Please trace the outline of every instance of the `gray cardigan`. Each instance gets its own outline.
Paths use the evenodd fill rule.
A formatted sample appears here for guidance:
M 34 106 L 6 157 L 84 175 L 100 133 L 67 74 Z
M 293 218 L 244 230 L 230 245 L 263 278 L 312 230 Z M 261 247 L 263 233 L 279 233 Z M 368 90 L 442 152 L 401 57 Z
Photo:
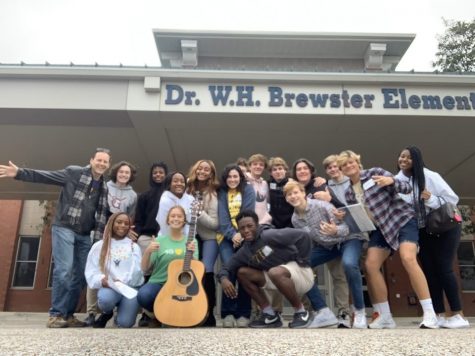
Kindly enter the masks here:
M 197 233 L 201 238 L 203 240 L 216 240 L 216 236 L 219 225 L 218 212 L 218 205 L 217 194 L 210 194 L 206 192 L 203 197 L 203 209 L 197 221 Z

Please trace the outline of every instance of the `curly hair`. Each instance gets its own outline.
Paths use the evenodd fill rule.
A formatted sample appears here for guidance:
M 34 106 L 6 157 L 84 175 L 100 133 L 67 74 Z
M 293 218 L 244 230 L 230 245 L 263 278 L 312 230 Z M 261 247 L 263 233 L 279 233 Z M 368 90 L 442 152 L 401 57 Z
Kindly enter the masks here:
M 111 180 L 115 183 L 117 182 L 117 177 L 119 169 L 124 166 L 128 166 L 130 170 L 131 173 L 129 181 L 126 183 L 128 184 L 132 183 L 135 180 L 137 171 L 134 165 L 126 161 L 121 161 L 112 166 L 110 176 Z
M 227 191 L 229 189 L 226 182 L 230 172 L 235 169 L 238 173 L 240 178 L 239 186 L 238 184 L 237 190 L 242 194 L 244 193 L 245 188 L 247 184 L 247 181 L 245 176 L 240 167 L 236 164 L 228 164 L 224 169 L 222 173 L 220 182 L 221 186 L 221 189 L 223 189 Z

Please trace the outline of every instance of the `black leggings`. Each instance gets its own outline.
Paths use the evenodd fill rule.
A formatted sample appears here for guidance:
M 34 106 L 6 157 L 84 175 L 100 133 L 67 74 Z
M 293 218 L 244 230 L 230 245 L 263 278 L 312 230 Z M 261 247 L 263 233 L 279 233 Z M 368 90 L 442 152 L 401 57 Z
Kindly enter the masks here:
M 458 311 L 462 310 L 457 279 L 453 269 L 453 265 L 461 237 L 461 227 L 460 225 L 436 237 L 427 235 L 424 228 L 419 230 L 420 240 L 419 238 L 420 250 L 419 255 L 423 271 L 426 277 L 435 312 L 438 313 L 445 313 L 443 293 L 445 292 L 451 311 Z

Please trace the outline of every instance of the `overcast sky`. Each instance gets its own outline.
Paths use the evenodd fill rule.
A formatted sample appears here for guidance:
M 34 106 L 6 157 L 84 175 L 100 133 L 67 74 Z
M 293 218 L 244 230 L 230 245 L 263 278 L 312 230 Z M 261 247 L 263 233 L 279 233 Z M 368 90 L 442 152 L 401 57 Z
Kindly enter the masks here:
M 244 0 L 236 1 L 214 0 L 0 0 L 0 63 L 16 63 L 41 64 L 47 61 L 52 64 L 78 64 L 143 65 L 156 66 L 160 64 L 151 29 L 176 29 L 319 32 L 415 33 L 416 37 L 397 70 L 433 71 L 431 63 L 434 59 L 437 46 L 436 35 L 444 32 L 442 19 L 471 20 L 475 15 L 475 0 L 401 0 L 397 1 L 379 0 L 326 0 Z

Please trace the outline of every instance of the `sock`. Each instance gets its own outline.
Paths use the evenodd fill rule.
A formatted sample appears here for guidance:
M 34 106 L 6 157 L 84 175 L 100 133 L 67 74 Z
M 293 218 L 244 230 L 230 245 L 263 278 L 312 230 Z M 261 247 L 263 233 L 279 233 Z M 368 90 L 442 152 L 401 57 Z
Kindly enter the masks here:
M 380 304 L 379 303 L 375 303 L 374 305 L 373 303 L 373 311 L 378 313 L 379 315 L 381 312 Z
M 275 315 L 275 311 L 273 309 L 270 305 L 268 305 L 262 309 L 262 312 L 269 315 Z
M 391 314 L 390 311 L 389 303 L 386 301 L 387 302 L 379 303 L 380 313 L 382 315 L 389 315 Z
M 301 304 L 299 308 L 294 308 L 296 313 L 298 313 L 305 312 L 305 308 L 303 304 Z
M 428 313 L 429 314 L 435 314 L 435 311 L 434 311 L 432 302 L 431 298 L 427 298 L 429 299 L 420 300 L 420 303 L 422 307 L 423 311 L 424 314 Z

